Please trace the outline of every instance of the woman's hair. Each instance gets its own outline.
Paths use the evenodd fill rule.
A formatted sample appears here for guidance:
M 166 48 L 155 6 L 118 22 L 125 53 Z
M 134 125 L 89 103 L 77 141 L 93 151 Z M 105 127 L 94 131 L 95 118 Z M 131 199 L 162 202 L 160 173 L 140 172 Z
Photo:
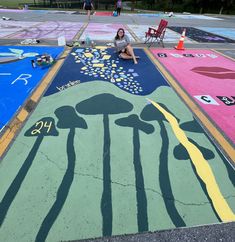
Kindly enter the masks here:
M 123 37 L 125 34 L 125 32 L 123 28 L 119 28 L 115 37 L 115 40 L 119 39 L 118 33 L 120 30 L 123 31 Z

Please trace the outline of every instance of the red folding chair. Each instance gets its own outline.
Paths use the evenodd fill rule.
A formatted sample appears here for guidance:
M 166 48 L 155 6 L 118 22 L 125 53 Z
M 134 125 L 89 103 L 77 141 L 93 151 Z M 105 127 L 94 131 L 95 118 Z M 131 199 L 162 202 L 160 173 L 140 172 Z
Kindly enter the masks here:
M 154 27 L 149 27 L 148 32 L 145 32 L 145 43 L 149 43 L 149 47 L 155 42 L 162 43 L 163 47 L 164 47 L 163 39 L 164 39 L 166 28 L 168 24 L 168 21 L 161 19 L 160 23 L 158 27 L 158 29 L 152 28 Z

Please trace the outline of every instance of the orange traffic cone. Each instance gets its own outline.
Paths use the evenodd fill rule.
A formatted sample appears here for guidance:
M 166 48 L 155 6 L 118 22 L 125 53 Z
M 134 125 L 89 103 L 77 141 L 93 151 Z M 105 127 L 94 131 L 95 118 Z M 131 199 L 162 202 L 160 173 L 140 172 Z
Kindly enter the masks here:
M 183 31 L 180 39 L 177 46 L 175 46 L 175 49 L 180 50 L 184 50 L 184 41 L 186 30 L 185 28 Z

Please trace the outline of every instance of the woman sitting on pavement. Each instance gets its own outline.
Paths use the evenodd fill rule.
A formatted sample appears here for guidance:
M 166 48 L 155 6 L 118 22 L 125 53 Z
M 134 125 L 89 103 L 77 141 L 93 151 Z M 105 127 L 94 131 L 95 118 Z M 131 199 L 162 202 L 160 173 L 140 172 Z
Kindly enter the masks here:
M 133 59 L 134 63 L 136 64 L 138 63 L 136 59 L 140 57 L 136 56 L 135 55 L 132 46 L 130 45 L 130 41 L 128 36 L 124 34 L 126 33 L 125 32 L 123 28 L 119 28 L 116 35 L 114 39 L 114 46 L 115 46 L 118 53 L 119 53 L 119 57 L 125 59 Z

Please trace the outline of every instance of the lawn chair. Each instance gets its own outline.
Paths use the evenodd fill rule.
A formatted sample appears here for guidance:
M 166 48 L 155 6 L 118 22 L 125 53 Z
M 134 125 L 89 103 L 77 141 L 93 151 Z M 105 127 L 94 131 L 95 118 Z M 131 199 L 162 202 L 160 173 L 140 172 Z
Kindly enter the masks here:
M 154 27 L 149 27 L 148 32 L 145 33 L 145 43 L 147 43 L 149 44 L 149 48 L 154 42 L 162 43 L 163 47 L 164 47 L 163 39 L 164 39 L 166 28 L 168 24 L 168 21 L 161 19 L 160 23 L 158 27 L 158 29 L 152 28 Z

